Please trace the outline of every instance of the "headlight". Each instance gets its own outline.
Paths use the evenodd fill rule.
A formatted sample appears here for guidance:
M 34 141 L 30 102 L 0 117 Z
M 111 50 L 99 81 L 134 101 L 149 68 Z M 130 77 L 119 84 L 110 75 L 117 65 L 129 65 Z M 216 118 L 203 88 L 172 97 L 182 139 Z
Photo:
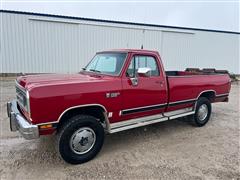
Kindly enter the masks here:
M 29 93 L 30 92 L 26 91 L 26 106 L 25 106 L 27 110 L 27 111 L 30 115 L 30 98 Z
M 26 90 L 16 82 L 16 93 L 17 101 L 19 105 L 20 106 L 27 112 L 30 114 L 30 107 L 29 96 L 29 92 Z

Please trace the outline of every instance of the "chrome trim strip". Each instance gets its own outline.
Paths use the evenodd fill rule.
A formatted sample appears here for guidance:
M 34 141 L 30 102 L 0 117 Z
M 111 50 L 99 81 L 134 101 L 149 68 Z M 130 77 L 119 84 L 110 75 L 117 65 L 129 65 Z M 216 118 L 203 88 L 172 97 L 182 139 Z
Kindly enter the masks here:
M 116 122 L 114 125 L 116 127 L 112 127 L 110 130 L 110 133 L 114 133 L 130 129 L 143 126 L 159 122 L 166 121 L 169 119 L 166 117 L 162 117 L 162 116 L 157 118 L 157 117 L 155 114 L 156 118 L 153 117 L 155 116 L 151 116 L 140 118 L 130 120 L 128 120 L 132 122 L 127 125 L 124 125 L 124 126 L 120 125 L 121 124 L 121 122 L 119 123 L 118 124 L 121 126 L 117 126 Z
M 208 92 L 214 92 L 214 96 L 216 96 L 216 91 L 212 89 L 208 89 L 210 90 L 205 90 L 199 93 L 198 97 L 195 99 L 198 99 L 203 93 Z
M 193 109 L 193 107 L 189 107 L 191 108 L 185 108 L 177 110 L 167 112 L 166 111 L 163 115 L 168 117 L 178 115 L 184 113 L 191 112 Z
M 162 114 L 158 114 L 158 115 L 145 116 L 145 117 L 136 118 L 128 120 L 124 120 L 120 122 L 112 123 L 110 126 L 111 130 L 117 128 L 125 126 L 127 126 L 141 122 L 148 121 L 154 119 L 158 119 L 163 117 L 163 115 Z
M 86 104 L 82 105 L 79 105 L 70 107 L 64 110 L 59 117 L 57 121 L 57 122 L 60 121 L 61 117 L 68 111 L 76 108 L 82 107 L 97 106 L 98 106 L 104 109 L 105 112 L 107 112 L 106 108 L 102 105 L 100 104 Z
M 220 94 L 216 95 L 216 97 L 229 96 L 229 93 L 224 93 L 226 94 Z
M 196 112 L 194 111 L 190 111 L 192 112 L 187 112 L 185 113 L 172 116 L 169 117 L 170 120 L 182 117 L 194 114 Z
M 201 95 L 206 92 L 214 92 L 214 96 L 216 97 L 216 91 L 211 89 L 209 90 L 205 90 L 200 93 L 197 98 L 197 101 Z M 194 107 L 194 112 L 196 110 L 197 102 L 196 100 Z

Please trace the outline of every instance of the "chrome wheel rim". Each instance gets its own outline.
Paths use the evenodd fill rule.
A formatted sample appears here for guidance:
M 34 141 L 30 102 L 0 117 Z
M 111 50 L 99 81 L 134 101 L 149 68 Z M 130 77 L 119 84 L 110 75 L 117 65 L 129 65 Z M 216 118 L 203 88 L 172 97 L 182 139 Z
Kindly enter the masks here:
M 84 154 L 90 151 L 93 147 L 96 141 L 96 135 L 94 131 L 91 128 L 87 127 L 83 127 L 74 132 L 70 139 L 70 147 L 73 152 L 77 154 Z
M 202 104 L 199 108 L 197 115 L 198 115 L 198 119 L 201 121 L 205 120 L 208 114 L 208 108 L 206 104 Z

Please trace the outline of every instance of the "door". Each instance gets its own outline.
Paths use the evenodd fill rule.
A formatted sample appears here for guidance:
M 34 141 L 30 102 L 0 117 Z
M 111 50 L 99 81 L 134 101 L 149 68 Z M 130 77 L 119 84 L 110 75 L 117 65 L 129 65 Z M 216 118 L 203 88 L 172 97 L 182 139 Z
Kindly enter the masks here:
M 125 74 L 124 74 L 122 79 L 123 91 L 123 100 L 122 109 L 120 113 L 121 119 L 130 119 L 139 117 L 149 115 L 159 114 L 163 112 L 166 106 L 167 100 L 167 84 L 165 84 L 165 79 L 163 76 L 163 72 L 160 71 L 160 64 L 157 60 L 157 57 L 152 56 L 148 55 L 138 55 L 136 54 L 132 56 Z M 139 68 L 144 68 L 150 70 L 147 76 L 143 76 L 138 73 Z

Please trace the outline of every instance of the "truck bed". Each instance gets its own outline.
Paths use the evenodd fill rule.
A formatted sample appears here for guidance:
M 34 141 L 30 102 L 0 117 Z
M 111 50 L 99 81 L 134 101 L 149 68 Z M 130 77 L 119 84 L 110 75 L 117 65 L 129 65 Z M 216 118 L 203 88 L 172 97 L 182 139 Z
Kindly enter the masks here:
M 207 91 L 211 91 L 214 97 L 212 101 L 215 102 L 227 101 L 229 90 L 230 92 L 230 79 L 228 74 L 222 74 L 210 72 L 203 72 L 195 73 L 197 72 L 179 71 L 166 71 L 169 93 L 168 97 L 169 101 L 169 105 L 166 111 L 171 111 L 182 108 L 192 107 L 192 106 L 201 94 Z

